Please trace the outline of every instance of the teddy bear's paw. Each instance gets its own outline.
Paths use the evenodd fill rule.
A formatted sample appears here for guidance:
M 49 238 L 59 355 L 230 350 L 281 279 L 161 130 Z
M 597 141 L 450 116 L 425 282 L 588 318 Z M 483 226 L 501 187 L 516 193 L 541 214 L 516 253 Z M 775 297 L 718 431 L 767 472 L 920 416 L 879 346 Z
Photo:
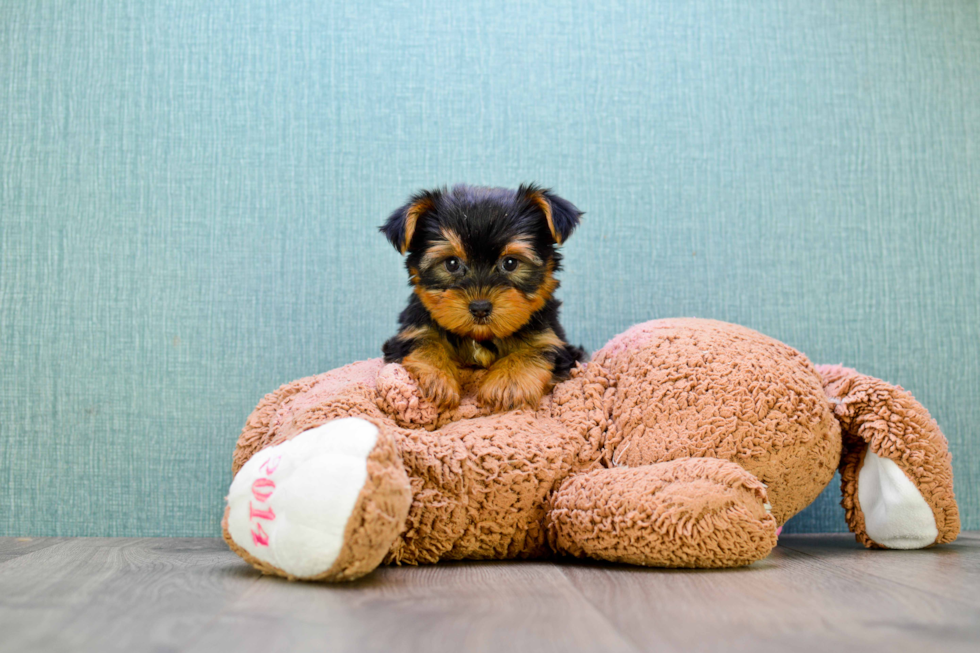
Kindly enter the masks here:
M 334 580 L 356 578 L 378 566 L 397 535 L 407 514 L 411 496 L 407 478 L 392 439 L 372 423 L 358 418 L 343 418 L 315 427 L 281 444 L 266 449 L 253 456 L 236 475 L 227 497 L 226 534 L 236 551 L 259 568 L 292 578 Z
M 400 424 L 404 426 L 424 426 L 436 422 L 439 416 L 439 408 L 426 398 L 407 370 L 401 364 L 393 363 L 384 366 L 378 374 L 376 384 L 380 407 Z
M 889 549 L 914 549 L 926 547 L 934 543 L 939 535 L 933 511 L 915 485 L 892 460 L 878 456 L 868 449 L 858 476 L 858 500 L 864 516 L 865 532 L 876 543 Z

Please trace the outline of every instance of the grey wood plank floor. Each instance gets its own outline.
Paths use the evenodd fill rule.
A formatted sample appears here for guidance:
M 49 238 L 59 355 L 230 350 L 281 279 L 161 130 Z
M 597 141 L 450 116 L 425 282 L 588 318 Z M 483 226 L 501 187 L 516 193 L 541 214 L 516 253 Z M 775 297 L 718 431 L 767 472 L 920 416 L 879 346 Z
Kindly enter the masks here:
M 867 551 L 847 535 L 786 535 L 769 558 L 744 569 L 709 571 L 648 569 L 581 561 L 443 563 L 427 567 L 384 568 L 359 581 L 341 586 L 289 582 L 257 574 L 216 539 L 0 538 L 0 651 L 423 651 L 434 653 L 445 651 L 822 651 L 980 651 L 980 534 L 967 532 L 954 544 L 921 551 Z

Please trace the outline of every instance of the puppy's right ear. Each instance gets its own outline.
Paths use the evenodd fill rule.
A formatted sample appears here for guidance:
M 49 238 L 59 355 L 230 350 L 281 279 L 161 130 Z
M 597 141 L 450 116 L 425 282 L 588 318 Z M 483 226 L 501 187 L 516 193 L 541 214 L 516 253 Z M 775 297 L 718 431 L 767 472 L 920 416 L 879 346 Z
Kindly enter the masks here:
M 413 196 L 409 202 L 395 211 L 379 229 L 385 235 L 389 241 L 401 254 L 405 254 L 409 248 L 417 226 L 424 215 L 435 210 L 439 195 L 439 191 L 423 191 Z
M 549 230 L 555 243 L 561 245 L 571 234 L 580 222 L 583 213 L 576 208 L 571 202 L 554 194 L 550 190 L 541 188 L 534 184 L 522 184 L 517 192 L 533 205 L 538 208 L 545 219 Z

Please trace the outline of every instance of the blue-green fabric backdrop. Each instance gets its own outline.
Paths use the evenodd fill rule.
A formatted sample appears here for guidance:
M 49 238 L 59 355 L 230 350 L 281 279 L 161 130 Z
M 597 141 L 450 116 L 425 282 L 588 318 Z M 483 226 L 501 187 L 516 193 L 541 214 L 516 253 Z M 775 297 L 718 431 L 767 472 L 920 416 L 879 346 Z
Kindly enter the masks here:
M 459 181 L 512 186 L 529 179 L 551 186 L 588 212 L 584 224 L 566 245 L 565 322 L 571 338 L 593 350 L 634 322 L 665 316 L 700 316 L 738 322 L 788 342 L 819 362 L 848 364 L 908 388 L 929 407 L 950 440 L 965 527 L 980 528 L 980 23 L 977 2 L 815 0 L 682 2 L 326 2 L 291 0 L 200 2 L 63 2 L 2 0 L 0 21 L 0 535 L 216 536 L 234 441 L 250 408 L 278 384 L 377 354 L 407 294 L 400 258 L 374 229 L 415 189 Z M 841 530 L 844 526 L 835 485 L 792 523 L 792 530 Z

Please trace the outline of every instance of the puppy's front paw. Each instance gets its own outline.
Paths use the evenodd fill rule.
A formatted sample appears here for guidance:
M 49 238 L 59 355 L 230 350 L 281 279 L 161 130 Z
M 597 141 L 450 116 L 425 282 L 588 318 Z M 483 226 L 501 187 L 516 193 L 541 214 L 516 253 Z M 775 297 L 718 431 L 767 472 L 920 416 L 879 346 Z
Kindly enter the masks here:
M 441 409 L 450 409 L 458 406 L 460 399 L 460 384 L 454 376 L 440 369 L 431 366 L 411 365 L 406 364 L 405 367 L 414 378 L 424 397 Z
M 480 387 L 478 393 L 479 403 L 496 411 L 508 410 L 526 407 L 535 408 L 548 389 L 552 378 L 551 369 L 536 365 L 498 364 L 492 367 Z

